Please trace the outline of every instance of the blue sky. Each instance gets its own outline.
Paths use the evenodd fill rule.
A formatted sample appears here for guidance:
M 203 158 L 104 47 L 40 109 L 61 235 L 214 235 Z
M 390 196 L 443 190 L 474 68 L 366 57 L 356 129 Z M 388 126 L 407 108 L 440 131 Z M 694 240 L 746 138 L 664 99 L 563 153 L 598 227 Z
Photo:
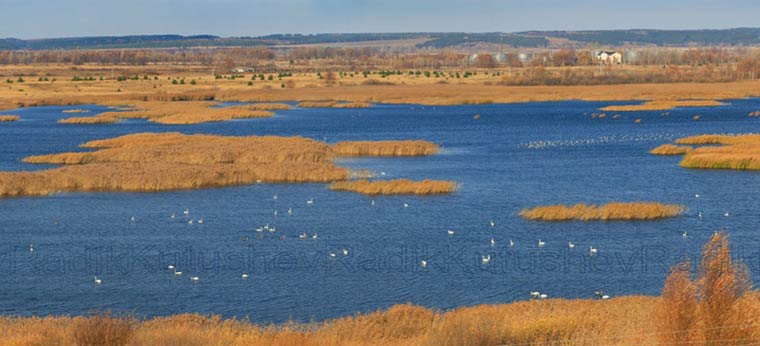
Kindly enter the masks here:
M 549 0 L 392 0 L 377 1 L 357 0 L 0 0 L 0 37 L 30 38 L 173 33 L 180 34 L 211 34 L 223 36 L 252 36 L 275 33 L 374 32 L 437 31 L 489 32 L 494 31 L 553 30 L 644 28 L 677 29 L 751 27 L 760 26 L 756 18 L 760 11 L 760 0 L 730 0 L 716 1 L 694 0 L 590 0 L 569 1 Z

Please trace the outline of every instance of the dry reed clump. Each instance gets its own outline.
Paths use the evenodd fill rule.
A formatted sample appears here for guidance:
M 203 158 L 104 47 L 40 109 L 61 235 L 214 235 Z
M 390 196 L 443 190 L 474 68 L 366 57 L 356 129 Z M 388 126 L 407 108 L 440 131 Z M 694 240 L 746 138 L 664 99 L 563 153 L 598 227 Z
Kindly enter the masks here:
M 714 169 L 756 170 L 760 169 L 760 134 L 735 135 L 712 135 L 708 134 L 688 137 L 678 139 L 675 143 L 694 145 L 720 145 L 718 146 L 705 146 L 696 148 L 686 153 L 679 165 L 688 168 Z
M 416 140 L 414 141 L 350 141 L 337 143 L 331 146 L 332 151 L 337 155 L 344 156 L 421 156 L 432 155 L 438 152 L 439 148 L 436 144 L 426 141 Z
M 668 110 L 679 107 L 708 107 L 725 105 L 724 103 L 714 100 L 653 100 L 635 105 L 612 105 L 601 108 L 602 111 L 645 111 L 664 110 Z
M 180 125 L 225 121 L 236 119 L 271 117 L 275 114 L 268 111 L 253 109 L 253 106 L 239 106 L 217 107 L 219 103 L 204 101 L 191 101 L 173 102 L 150 101 L 135 103 L 132 108 L 118 112 L 105 112 L 93 117 L 77 117 L 59 120 L 59 123 L 70 124 L 91 124 L 112 123 L 120 119 L 144 119 L 161 124 Z
M 62 113 L 67 113 L 65 114 L 74 113 L 88 113 L 91 111 L 84 109 L 66 109 L 68 110 L 63 110 Z
M 651 150 L 650 153 L 656 155 L 682 155 L 692 151 L 694 147 L 688 146 L 683 146 L 667 144 L 663 144 Z
M 325 143 L 301 137 L 256 136 L 240 137 L 205 135 L 186 135 L 179 133 L 141 133 L 84 143 L 81 147 L 98 149 L 94 151 L 62 153 L 27 157 L 23 161 L 28 163 L 59 164 L 64 166 L 45 170 L 25 172 L 0 172 L 0 197 L 13 197 L 33 195 L 45 195 L 61 191 L 157 191 L 201 188 L 248 184 L 259 182 L 321 182 L 325 183 L 345 180 L 352 176 L 348 169 L 337 166 L 333 163 L 334 149 Z M 394 143 L 390 149 L 399 155 L 407 155 L 419 151 L 419 144 L 414 141 Z M 421 190 L 442 191 L 441 185 L 432 181 L 406 186 Z M 368 151 L 367 155 L 387 153 L 385 149 L 378 151 Z M 398 189 L 402 188 L 404 184 L 394 184 Z M 362 142 L 372 148 L 372 142 Z
M 305 108 L 367 108 L 372 107 L 372 104 L 367 102 L 349 102 L 327 101 L 303 101 L 298 104 L 298 107 Z
M 414 181 L 407 179 L 387 180 L 389 181 L 377 180 L 373 181 L 363 180 L 333 182 L 329 187 L 331 190 L 348 191 L 371 195 L 389 195 L 406 194 L 423 195 L 448 194 L 455 191 L 457 187 L 456 183 L 452 181 L 439 181 L 426 179 L 421 181 Z
M 73 323 L 73 341 L 75 345 L 88 346 L 125 346 L 129 344 L 133 337 L 137 325 L 136 321 L 129 317 L 118 317 L 109 312 L 105 312 L 86 318 L 76 318 Z
M 658 307 L 657 322 L 661 344 L 738 345 L 746 345 L 757 340 L 760 336 L 760 326 L 754 321 L 760 310 L 760 298 L 757 292 L 751 290 L 751 281 L 748 268 L 743 263 L 734 263 L 731 258 L 729 243 L 726 235 L 721 232 L 716 232 L 708 243 L 704 246 L 700 260 L 696 278 L 693 281 L 689 262 L 674 267 L 666 280 L 662 299 Z
M 100 149 L 92 152 L 75 152 L 27 157 L 24 162 L 61 164 L 65 166 L 46 170 L 25 172 L 0 172 L 0 197 L 12 197 L 30 195 L 45 195 L 61 191 L 157 191 L 238 185 L 259 182 L 330 182 L 349 178 L 349 171 L 332 163 L 333 154 L 327 144 L 306 138 L 265 136 L 233 137 L 202 135 L 185 135 L 177 133 L 143 133 L 85 143 L 83 147 Z
M 0 115 L 0 122 L 12 122 L 20 120 L 20 117 L 16 115 Z
M 292 108 L 289 104 L 281 103 L 255 103 L 257 104 L 250 105 L 249 108 L 253 110 L 261 110 L 265 111 L 272 110 L 288 110 Z
M 670 205 L 653 202 L 614 202 L 598 206 L 594 205 L 578 204 L 571 206 L 560 205 L 535 207 L 530 209 L 524 209 L 518 214 L 526 219 L 544 221 L 568 221 L 572 220 L 587 221 L 641 220 L 652 220 L 678 216 L 686 209 L 682 206 L 678 205 Z

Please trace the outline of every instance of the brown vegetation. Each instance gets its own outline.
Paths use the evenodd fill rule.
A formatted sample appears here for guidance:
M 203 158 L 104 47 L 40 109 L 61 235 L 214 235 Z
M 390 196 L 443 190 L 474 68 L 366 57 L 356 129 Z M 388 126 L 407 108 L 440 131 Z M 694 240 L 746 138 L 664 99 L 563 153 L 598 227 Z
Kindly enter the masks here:
M 326 101 L 308 101 L 304 102 L 300 102 L 297 107 L 306 108 L 368 108 L 372 106 L 372 104 L 367 102 L 348 102 Z
M 20 117 L 16 115 L 0 115 L 0 122 L 11 122 L 20 120 Z
M 594 205 L 578 204 L 571 206 L 560 205 L 535 207 L 530 209 L 524 209 L 518 214 L 526 219 L 532 220 L 549 221 L 568 221 L 572 220 L 589 221 L 640 220 L 652 220 L 678 216 L 684 211 L 684 207 L 679 205 L 670 205 L 653 202 L 614 202 L 598 206 Z
M 62 113 L 88 113 L 91 111 L 84 109 L 66 109 L 68 110 L 63 110 Z
M 601 108 L 604 111 L 643 111 L 664 110 L 668 110 L 679 107 L 708 107 L 724 105 L 724 103 L 714 100 L 651 100 L 653 101 L 648 101 L 641 104 L 633 105 L 612 105 Z M 698 121 L 698 118 L 694 119 Z
M 185 135 L 178 133 L 142 133 L 84 143 L 81 147 L 99 150 L 84 152 L 73 152 L 26 157 L 24 163 L 60 164 L 65 166 L 46 170 L 23 172 L 0 172 L 0 197 L 12 197 L 32 195 L 45 195 L 61 191 L 158 191 L 249 184 L 260 182 L 332 182 L 348 179 L 351 175 L 348 169 L 336 166 L 333 161 L 334 153 L 332 148 L 324 143 L 300 137 L 253 136 L 235 137 L 204 135 Z M 419 148 L 417 141 L 395 142 L 391 152 L 403 155 L 416 152 Z M 439 185 L 430 182 L 416 187 L 440 189 Z M 385 150 L 375 151 L 369 150 L 364 155 L 388 154 Z M 372 142 L 360 142 L 372 148 Z
M 330 184 L 329 188 L 333 190 L 348 191 L 371 195 L 389 195 L 406 194 L 423 195 L 446 194 L 454 192 L 457 186 L 455 182 L 451 181 L 442 181 L 430 180 L 414 181 L 406 179 L 387 180 L 386 181 L 380 180 L 371 181 L 365 180 L 341 181 Z
M 663 296 L 658 308 L 658 318 L 659 340 L 662 344 L 737 345 L 744 345 L 760 337 L 760 326 L 753 320 L 760 312 L 760 298 L 756 291 L 751 291 L 751 282 L 748 269 L 744 264 L 732 262 L 728 239 L 723 233 L 717 232 L 705 246 L 703 250 L 696 279 L 692 281 L 689 262 L 674 267 L 666 280 Z
M 756 170 L 760 169 L 760 134 L 734 135 L 719 135 L 707 134 L 677 139 L 675 142 L 679 144 L 694 145 L 704 145 L 691 150 L 685 151 L 680 166 L 688 168 L 715 169 Z
M 334 153 L 341 156 L 421 156 L 432 155 L 438 152 L 439 148 L 436 144 L 426 141 L 417 140 L 415 141 L 354 141 L 340 142 L 331 146 Z
M 651 150 L 650 153 L 656 155 L 682 155 L 687 153 L 693 150 L 693 147 L 689 146 L 683 146 L 667 144 L 663 144 Z
M 218 107 L 218 103 L 201 101 L 166 102 L 151 101 L 135 103 L 127 111 L 115 112 L 105 112 L 93 117 L 76 117 L 59 120 L 59 123 L 70 124 L 91 124 L 112 123 L 120 119 L 147 119 L 153 122 L 173 125 L 225 121 L 236 119 L 271 117 L 274 113 L 258 109 L 262 106 L 251 107 L 247 106 L 238 106 Z M 271 107 L 280 107 L 282 106 L 267 105 Z
M 272 110 L 288 110 L 292 108 L 289 104 L 281 103 L 255 103 L 257 104 L 250 105 L 249 108 L 253 110 L 265 110 L 263 111 Z

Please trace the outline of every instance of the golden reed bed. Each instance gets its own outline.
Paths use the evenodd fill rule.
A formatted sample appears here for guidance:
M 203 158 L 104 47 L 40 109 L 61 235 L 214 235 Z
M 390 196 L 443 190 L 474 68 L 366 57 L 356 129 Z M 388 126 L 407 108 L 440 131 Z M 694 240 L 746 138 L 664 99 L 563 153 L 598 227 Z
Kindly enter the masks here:
M 602 111 L 645 111 L 664 110 L 668 110 L 679 107 L 711 107 L 724 105 L 724 103 L 714 100 L 651 100 L 653 101 L 648 101 L 641 104 L 633 105 L 612 105 L 601 108 Z
M 422 156 L 435 154 L 439 151 L 439 147 L 435 144 L 430 142 L 417 140 L 419 141 L 363 141 L 341 142 L 334 144 L 331 148 L 336 155 L 345 156 Z
M 760 314 L 760 299 L 756 291 L 751 290 L 749 271 L 739 263 L 732 262 L 728 240 L 724 234 L 718 233 L 704 246 L 696 277 L 692 277 L 689 263 L 674 267 L 666 280 L 661 297 L 641 296 L 623 296 L 605 300 L 577 299 L 552 299 L 463 307 L 444 312 L 408 304 L 395 305 L 386 310 L 359 314 L 318 323 L 270 325 L 258 325 L 242 320 L 186 314 L 140 320 L 103 313 L 88 317 L 0 317 L 0 335 L 3 345 L 59 345 L 146 346 L 161 345 L 204 346 L 208 345 L 243 346 L 331 346 L 354 345 L 360 346 L 519 345 L 627 346 L 632 345 L 755 345 L 760 336 L 760 326 L 755 320 Z
M 694 147 L 688 146 L 677 145 L 667 144 L 662 145 L 650 150 L 650 153 L 656 155 L 682 155 L 692 151 Z
M 525 219 L 543 221 L 568 221 L 572 220 L 587 221 L 643 220 L 652 220 L 678 216 L 685 210 L 683 206 L 677 205 L 670 205 L 653 202 L 614 202 L 598 206 L 594 205 L 578 204 L 571 206 L 560 205 L 546 206 L 541 206 L 523 210 L 518 213 Z
M 734 135 L 725 135 L 705 134 L 677 139 L 675 143 L 682 145 L 695 145 L 700 147 L 684 152 L 684 156 L 679 165 L 686 168 L 713 169 L 756 170 L 760 170 L 760 134 Z
M 128 108 L 124 111 L 114 112 L 105 112 L 92 117 L 75 117 L 59 120 L 59 123 L 68 124 L 99 124 L 116 122 L 121 119 L 144 119 L 161 124 L 178 125 L 225 121 L 236 119 L 241 119 L 271 117 L 275 114 L 261 109 L 284 109 L 282 105 L 269 104 L 249 106 L 238 106 L 218 107 L 219 103 L 202 101 L 163 102 L 159 101 L 150 101 L 148 102 L 135 102 L 130 104 L 133 108 Z
M 16 172 L 0 172 L 0 197 L 34 196 L 45 195 L 62 191 L 156 191 L 205 188 L 266 182 L 294 183 L 305 182 L 333 182 L 348 179 L 351 175 L 348 169 L 335 165 L 333 159 L 335 155 L 330 146 L 325 143 L 301 137 L 258 136 L 236 137 L 205 135 L 185 135 L 178 133 L 140 133 L 109 139 L 87 142 L 81 146 L 98 150 L 86 152 L 73 152 L 26 157 L 24 163 L 59 164 L 64 166 L 40 171 Z M 343 142 L 340 146 L 350 148 L 353 142 Z
M 297 107 L 306 108 L 367 108 L 372 107 L 372 104 L 367 102 L 349 102 L 327 101 L 305 101 L 299 103 Z
M 329 188 L 333 190 L 355 192 L 370 195 L 396 195 L 401 194 L 424 195 L 449 194 L 454 192 L 458 185 L 452 181 L 440 181 L 427 179 L 420 181 L 414 181 L 407 179 L 396 179 L 394 180 L 379 180 L 371 181 L 365 180 L 341 181 L 330 184 Z
M 16 115 L 0 115 L 0 122 L 12 122 L 20 120 L 20 117 Z

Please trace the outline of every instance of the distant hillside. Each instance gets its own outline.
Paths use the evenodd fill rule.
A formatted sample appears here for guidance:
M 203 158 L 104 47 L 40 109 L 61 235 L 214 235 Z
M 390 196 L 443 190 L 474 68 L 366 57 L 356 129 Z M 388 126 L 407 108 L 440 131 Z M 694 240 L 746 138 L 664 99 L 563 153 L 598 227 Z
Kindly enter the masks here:
M 134 35 L 130 36 L 110 36 L 40 39 L 26 40 L 12 39 L 0 39 L 0 49 L 6 50 L 11 49 L 29 49 L 33 50 L 54 49 L 96 49 L 119 48 L 149 48 L 219 46 L 249 46 L 264 45 L 268 43 L 256 38 L 222 38 L 210 35 L 185 36 L 177 35 Z
M 737 28 L 733 29 L 713 30 L 653 30 L 645 29 L 586 31 L 532 31 L 517 33 L 525 35 L 564 38 L 574 41 L 588 43 L 596 43 L 615 46 L 627 44 L 642 44 L 664 46 L 709 45 L 755 45 L 760 44 L 760 28 Z
M 569 44 L 583 45 L 592 43 L 604 45 L 618 46 L 627 44 L 669 46 L 708 45 L 760 45 L 760 28 L 736 28 L 716 30 L 663 30 L 641 29 L 616 30 L 560 31 L 529 31 L 514 33 L 429 33 L 424 32 L 412 33 L 336 33 L 314 34 L 278 34 L 255 37 L 221 37 L 209 35 L 184 36 L 178 35 L 143 35 L 61 38 L 25 40 L 10 38 L 0 40 L 0 50 L 85 49 L 124 48 L 169 48 L 244 46 L 275 45 L 331 44 L 339 46 L 343 43 L 350 43 L 374 41 L 420 39 L 426 40 L 416 46 L 420 48 L 440 48 L 469 46 L 482 43 L 493 44 L 502 44 L 513 47 L 546 47 L 552 39 L 561 39 Z

